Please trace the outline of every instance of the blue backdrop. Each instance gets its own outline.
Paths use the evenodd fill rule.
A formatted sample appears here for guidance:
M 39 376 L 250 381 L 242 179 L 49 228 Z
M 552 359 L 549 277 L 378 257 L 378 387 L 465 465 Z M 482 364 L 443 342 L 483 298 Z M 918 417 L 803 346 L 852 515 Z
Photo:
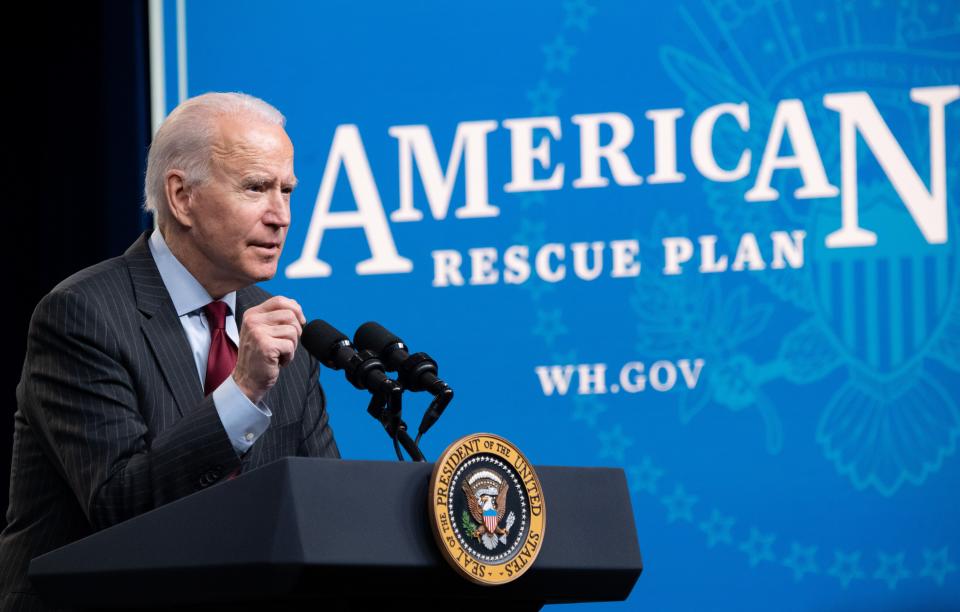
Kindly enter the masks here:
M 422 444 L 429 458 L 466 432 L 491 431 L 514 441 L 536 464 L 621 465 L 628 476 L 646 569 L 628 603 L 597 605 L 604 609 L 910 609 L 960 606 L 960 463 L 957 458 L 960 327 L 957 239 L 960 129 L 960 6 L 957 2 L 713 0 L 652 3 L 569 0 L 553 3 L 189 2 L 164 4 L 165 101 L 171 110 L 183 95 L 236 89 L 263 97 L 284 112 L 297 155 L 293 218 L 278 275 L 264 288 L 299 299 L 309 318 L 324 318 L 350 335 L 366 320 L 376 319 L 437 359 L 458 397 Z M 366 399 L 335 373 L 323 372 L 333 426 L 345 458 L 392 458 L 390 443 L 364 411 Z M 417 423 L 428 398 L 407 397 L 407 422 Z

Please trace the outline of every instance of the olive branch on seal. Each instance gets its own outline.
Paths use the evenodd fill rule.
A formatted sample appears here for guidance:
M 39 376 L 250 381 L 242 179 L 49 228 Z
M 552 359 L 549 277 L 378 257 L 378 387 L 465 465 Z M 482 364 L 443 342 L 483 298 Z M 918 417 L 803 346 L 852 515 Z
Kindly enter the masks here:
M 464 510 L 461 516 L 461 521 L 462 527 L 466 533 L 467 537 L 472 538 L 476 537 L 476 532 L 479 526 L 473 522 L 468 511 Z

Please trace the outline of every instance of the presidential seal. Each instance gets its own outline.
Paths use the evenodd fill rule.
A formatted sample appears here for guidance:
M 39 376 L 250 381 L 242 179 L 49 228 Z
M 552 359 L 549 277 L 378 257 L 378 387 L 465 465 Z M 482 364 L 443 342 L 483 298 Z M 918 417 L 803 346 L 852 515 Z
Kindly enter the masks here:
M 539 553 L 543 540 L 545 521 L 545 506 L 540 482 L 533 467 L 515 446 L 499 436 L 481 433 L 467 436 L 451 444 L 434 465 L 430 485 L 429 512 L 434 533 L 444 558 L 463 576 L 477 584 L 493 586 L 513 581 L 529 569 Z

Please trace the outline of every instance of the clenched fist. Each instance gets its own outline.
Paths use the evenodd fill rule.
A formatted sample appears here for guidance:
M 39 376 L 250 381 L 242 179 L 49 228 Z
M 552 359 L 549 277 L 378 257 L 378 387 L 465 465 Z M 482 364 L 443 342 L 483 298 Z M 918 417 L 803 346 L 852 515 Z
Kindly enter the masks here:
M 278 380 L 280 369 L 292 360 L 304 325 L 306 321 L 300 306 L 295 300 L 280 296 L 275 296 L 245 311 L 242 320 L 237 364 L 233 374 L 234 380 L 242 392 L 256 405 Z

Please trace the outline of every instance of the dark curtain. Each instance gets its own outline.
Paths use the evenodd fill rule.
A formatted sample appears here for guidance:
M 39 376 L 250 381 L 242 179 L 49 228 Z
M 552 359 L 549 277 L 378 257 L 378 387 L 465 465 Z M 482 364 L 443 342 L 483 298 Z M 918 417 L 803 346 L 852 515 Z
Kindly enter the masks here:
M 8 31 L 6 85 L 9 113 L 5 122 L 6 164 L 6 210 L 13 212 L 0 227 L 7 238 L 3 252 L 7 270 L 14 274 L 14 289 L 3 350 L 6 357 L 1 392 L 5 401 L 0 406 L 0 508 L 7 509 L 16 386 L 20 377 L 30 316 L 40 298 L 68 275 L 104 259 L 121 254 L 151 221 L 141 210 L 146 151 L 150 135 L 147 1 L 32 2 L 19 9 L 23 16 L 6 24 L 20 33 L 18 46 L 10 47 L 13 35 Z

